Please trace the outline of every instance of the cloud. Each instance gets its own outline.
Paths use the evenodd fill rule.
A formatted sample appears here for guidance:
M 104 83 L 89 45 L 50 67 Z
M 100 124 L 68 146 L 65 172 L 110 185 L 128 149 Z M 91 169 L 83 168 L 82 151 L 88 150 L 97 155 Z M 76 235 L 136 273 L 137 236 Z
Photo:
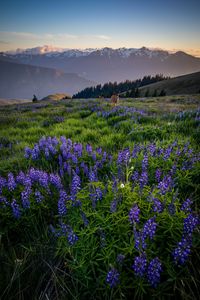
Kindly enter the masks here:
M 92 39 L 108 40 L 112 39 L 109 36 L 105 35 L 75 35 L 68 33 L 59 33 L 55 34 L 49 33 L 37 34 L 29 32 L 17 32 L 11 31 L 13 32 L 0 31 L 0 36 L 2 36 L 12 40 L 13 38 L 17 39 L 28 40 L 50 40 L 48 41 L 54 40 L 73 39 L 79 39 L 83 38 Z
M 7 37 L 8 39 L 19 38 L 17 39 L 30 40 L 47 40 L 64 39 L 74 39 L 78 38 L 78 36 L 66 33 L 52 34 L 51 33 L 37 34 L 29 32 L 10 32 L 0 31 L 0 35 Z
M 1 40 L 0 40 L 0 44 L 3 45 L 11 44 L 7 41 Z
M 108 40 L 112 39 L 108 36 L 106 35 L 96 35 L 94 37 L 98 38 L 99 39 Z

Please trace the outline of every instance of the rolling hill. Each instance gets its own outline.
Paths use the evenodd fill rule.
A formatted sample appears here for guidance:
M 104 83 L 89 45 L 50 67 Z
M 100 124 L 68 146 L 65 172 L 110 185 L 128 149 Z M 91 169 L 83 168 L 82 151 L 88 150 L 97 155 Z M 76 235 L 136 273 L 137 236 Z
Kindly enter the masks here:
M 49 94 L 62 93 L 67 93 L 72 94 L 88 86 L 94 85 L 95 83 L 73 73 L 65 73 L 59 70 L 43 67 L 28 65 L 15 62 L 8 60 L 10 59 L 0 59 L 0 98 L 6 98 L 31 99 L 34 93 L 39 100 Z
M 152 96 L 156 89 L 158 95 L 163 90 L 165 91 L 166 95 L 172 95 L 191 94 L 195 94 L 200 93 L 200 72 L 196 72 L 194 73 L 193 73 L 173 78 L 148 85 L 149 86 L 144 86 L 139 89 L 140 91 L 140 96 L 145 96 L 148 92 L 149 96 Z

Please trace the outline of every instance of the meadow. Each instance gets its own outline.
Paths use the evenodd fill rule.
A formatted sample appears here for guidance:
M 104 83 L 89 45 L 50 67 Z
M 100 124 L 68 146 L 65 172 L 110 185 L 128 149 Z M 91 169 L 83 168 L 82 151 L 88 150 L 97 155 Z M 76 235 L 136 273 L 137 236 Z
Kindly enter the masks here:
M 170 96 L 154 98 L 122 99 L 116 107 L 112 107 L 107 99 L 76 99 L 20 104 L 0 107 L 0 299 L 154 299 L 199 299 L 200 273 L 199 203 L 200 189 L 199 181 L 200 175 L 200 95 Z

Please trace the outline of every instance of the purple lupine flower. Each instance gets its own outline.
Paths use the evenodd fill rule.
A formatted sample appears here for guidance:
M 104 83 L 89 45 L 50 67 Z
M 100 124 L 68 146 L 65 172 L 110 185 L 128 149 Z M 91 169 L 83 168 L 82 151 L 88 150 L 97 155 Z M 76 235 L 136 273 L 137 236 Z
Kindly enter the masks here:
M 188 213 L 186 212 L 191 212 L 192 211 L 191 206 L 193 202 L 189 199 L 186 199 L 182 204 L 180 209 L 185 212 Z
M 41 203 L 44 198 L 44 197 L 41 193 L 40 191 L 36 190 L 35 193 L 35 199 L 37 203 Z
M 55 155 L 57 153 L 57 149 L 51 144 L 48 146 L 49 152 L 53 155 Z
M 145 240 L 148 237 L 152 240 L 155 235 L 157 224 L 155 221 L 155 216 L 146 221 L 143 228 L 142 236 Z
M 11 206 L 13 214 L 13 216 L 17 219 L 19 219 L 21 215 L 20 208 L 15 199 L 13 199 L 12 203 L 11 201 Z
M 126 256 L 122 254 L 118 254 L 117 257 L 117 259 L 116 260 L 119 265 L 122 265 L 124 261 L 125 257 Z
M 16 182 L 22 185 L 23 185 L 25 180 L 26 174 L 25 176 L 24 172 L 20 171 L 18 175 L 16 177 Z M 29 179 L 31 180 L 30 176 Z
M 163 172 L 159 169 L 156 169 L 155 177 L 158 183 L 159 182 L 160 182 L 161 177 L 162 173 Z
M 58 207 L 58 213 L 61 217 L 62 216 L 66 215 L 67 211 L 66 205 L 67 195 L 65 191 L 63 190 L 61 190 L 59 194 Z
M 38 176 L 39 174 L 39 179 L 38 177 L 39 181 L 38 179 L 40 185 L 45 188 L 49 187 L 48 186 L 49 180 L 48 172 L 47 174 L 45 171 L 39 171 Z
M 74 233 L 72 229 L 70 231 L 69 229 L 67 240 L 68 238 L 68 242 L 72 247 L 78 240 L 78 236 Z
M 163 211 L 164 207 L 160 200 L 156 198 L 151 199 L 153 200 L 153 204 L 152 208 L 154 212 L 162 213 L 161 212 Z
M 37 160 L 38 159 L 40 154 L 40 150 L 38 144 L 35 144 L 35 145 L 32 151 L 32 158 L 33 160 Z
M 180 265 L 184 264 L 187 260 L 191 251 L 192 242 L 192 238 L 191 234 L 187 235 L 183 235 L 181 242 L 179 242 L 177 246 L 173 252 L 172 253 L 175 263 Z
M 107 274 L 106 281 L 110 286 L 112 288 L 118 285 L 119 283 L 119 279 L 120 275 L 118 271 L 119 270 L 117 270 L 114 268 L 112 268 Z
M 125 164 L 126 165 L 127 165 L 130 159 L 130 150 L 131 149 L 128 148 L 124 149 L 123 154 L 123 161 Z
M 172 147 L 170 146 L 165 150 L 164 155 L 164 157 L 163 158 L 165 162 L 170 156 L 172 151 Z
M 58 190 L 62 188 L 61 178 L 56 174 L 50 174 L 49 177 L 49 181 L 52 185 L 58 189 Z
M 154 155 L 156 151 L 156 145 L 154 144 L 149 144 L 148 147 L 149 153 L 150 151 L 151 156 L 155 156 Z
M 92 153 L 92 146 L 89 144 L 86 145 L 86 150 L 89 155 L 93 154 Z
M 106 162 L 107 156 L 107 154 L 104 150 L 102 158 L 102 163 Z
M 21 192 L 21 196 L 22 206 L 24 209 L 30 208 L 30 200 L 29 198 L 32 192 L 32 190 L 28 187 L 27 186 L 24 190 L 24 191 Z
M 96 150 L 96 151 L 100 156 L 102 153 L 102 148 L 100 147 L 99 146 Z
M 6 198 L 7 197 L 1 196 L 0 197 L 0 205 L 2 202 L 3 206 L 4 207 L 9 205 L 9 203 Z
M 2 193 L 2 189 L 7 186 L 7 180 L 4 178 L 0 176 L 0 195 Z
M 30 189 L 32 185 L 32 181 L 30 176 L 28 174 L 26 175 L 25 175 L 23 180 L 23 184 L 25 187 Z
M 147 170 L 148 164 L 148 157 L 147 153 L 145 154 L 144 155 L 142 162 L 142 170 L 145 171 Z
M 100 187 L 97 187 L 96 190 L 96 197 L 98 202 L 100 200 L 101 201 L 103 197 L 103 193 Z
M 89 221 L 86 216 L 84 212 L 82 210 L 81 212 L 81 216 L 84 223 L 85 228 L 87 225 L 88 227 Z
M 7 188 L 8 186 L 9 191 L 13 191 L 16 187 L 17 185 L 15 181 L 14 177 L 12 173 L 8 173 Z
M 122 164 L 123 160 L 123 151 L 121 151 L 118 153 L 118 157 L 117 162 L 118 164 Z
M 168 175 L 164 177 L 162 181 L 159 182 L 158 187 L 163 195 L 166 194 L 166 191 L 167 193 L 173 184 L 173 181 L 171 176 L 169 175 Z
M 45 157 L 47 160 L 50 158 L 50 153 L 48 148 L 46 147 L 44 151 Z
M 172 201 L 168 206 L 168 210 L 170 215 L 174 215 L 176 211 L 176 208 L 173 199 Z
M 63 160 L 62 155 L 59 154 L 58 159 L 59 167 L 61 168 L 63 165 Z
M 24 152 L 25 152 L 24 155 L 25 158 L 28 159 L 32 156 L 32 151 L 29 147 L 25 147 Z
M 149 264 L 147 270 L 147 277 L 148 281 L 151 285 L 152 287 L 156 287 L 160 281 L 160 274 L 162 270 L 161 262 L 160 261 L 158 257 L 154 258 Z
M 117 184 L 117 179 L 118 178 L 114 177 L 112 185 L 112 192 L 115 193 L 118 191 Z
M 110 207 L 110 212 L 113 213 L 117 211 L 117 207 L 118 203 L 116 198 L 113 198 L 115 199 L 111 202 Z
M 145 274 L 147 266 L 147 260 L 146 255 L 144 252 L 142 255 L 135 257 L 134 261 L 134 265 L 133 263 L 132 267 L 134 271 L 136 276 L 143 277 Z
M 132 158 L 136 158 L 138 153 L 139 153 L 140 149 L 140 146 L 136 144 L 133 149 L 132 153 L 131 157 L 132 155 Z
M 93 161 L 96 161 L 97 157 L 96 158 L 96 153 L 94 152 L 93 151 L 92 156 Z
M 134 171 L 133 176 L 132 174 L 131 179 L 132 181 L 136 181 L 137 182 L 139 178 L 139 172 L 138 171 Z
M 91 168 L 90 167 L 89 175 L 88 173 L 89 179 L 90 182 L 94 182 L 98 181 L 97 178 L 97 177 L 94 170 Z
M 148 181 L 148 175 L 147 171 L 142 171 L 140 178 L 139 179 L 140 187 L 142 190 L 144 186 L 147 185 Z
M 194 214 L 191 213 L 189 216 L 184 219 L 184 227 L 183 229 L 185 234 L 189 234 L 193 233 L 193 232 L 198 224 L 199 224 L 199 217 L 194 215 Z
M 139 222 L 139 218 L 140 210 L 137 204 L 134 204 L 132 208 L 130 209 L 129 214 L 129 220 L 131 224 L 137 223 Z
M 74 200 L 75 200 L 77 194 L 81 187 L 81 181 L 79 176 L 74 172 L 73 175 L 71 186 L 71 199 Z
M 75 143 L 73 147 L 74 148 L 74 152 L 77 153 L 78 157 L 81 157 L 82 155 L 83 148 L 82 144 L 78 143 Z
M 141 233 L 134 228 L 134 231 L 133 229 L 135 243 L 134 246 L 137 251 L 140 251 L 141 243 Z M 146 244 L 144 240 L 143 243 L 143 247 L 141 248 L 145 249 L 146 248 Z
M 74 154 L 72 154 L 71 157 L 72 162 L 75 164 L 79 163 L 78 162 L 78 159 L 76 155 Z
M 68 143 L 67 142 L 67 140 L 65 136 L 60 136 L 60 141 L 64 144 Z

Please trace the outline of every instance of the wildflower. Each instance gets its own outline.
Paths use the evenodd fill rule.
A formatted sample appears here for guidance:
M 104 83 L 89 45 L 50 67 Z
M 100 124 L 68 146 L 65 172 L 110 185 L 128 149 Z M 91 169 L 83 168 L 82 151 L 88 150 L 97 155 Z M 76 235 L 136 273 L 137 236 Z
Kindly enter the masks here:
M 134 204 L 134 205 L 129 212 L 129 220 L 131 224 L 137 223 L 139 222 L 139 218 L 140 210 L 137 204 Z
M 142 161 L 142 170 L 145 171 L 147 170 L 148 164 L 148 155 L 146 154 L 145 153 Z
M 15 199 L 13 199 L 13 201 L 11 203 L 12 213 L 13 211 L 13 216 L 17 219 L 19 219 L 21 215 L 20 209 L 18 204 L 17 203 Z
M 106 281 L 110 286 L 112 288 L 116 286 L 119 282 L 119 279 L 120 275 L 118 271 L 114 268 L 112 268 L 107 274 Z
M 161 262 L 160 261 L 158 257 L 154 258 L 149 264 L 147 270 L 147 277 L 148 281 L 151 285 L 152 287 L 156 287 L 160 281 L 160 274 L 162 270 Z
M 161 177 L 162 173 L 163 172 L 159 169 L 156 169 L 155 177 L 158 183 L 159 182 L 160 182 Z
M 58 213 L 61 217 L 62 216 L 66 215 L 67 212 L 66 203 L 65 203 L 67 199 L 67 195 L 65 191 L 63 190 L 61 190 L 60 193 L 58 203 Z
M 56 174 L 50 174 L 49 177 L 49 182 L 58 189 L 61 189 L 62 187 L 62 185 L 60 177 Z
M 84 223 L 84 226 L 87 226 L 89 223 L 89 221 L 86 216 L 84 212 L 82 210 L 81 212 L 81 216 Z
M 120 188 L 124 188 L 126 186 L 122 183 L 121 182 Z
M 162 213 L 160 212 L 162 212 L 164 208 L 162 203 L 161 202 L 161 201 L 156 198 L 153 198 L 153 204 L 152 208 L 154 212 Z
M 142 254 L 142 255 L 135 257 L 133 266 L 132 267 L 134 270 L 136 276 L 143 277 L 145 274 L 147 266 L 147 261 L 145 253 Z
M 176 248 L 172 253 L 174 260 L 176 264 L 180 264 L 180 265 L 184 264 L 187 260 L 191 251 L 192 242 L 192 238 L 190 233 L 189 235 L 183 235 L 181 242 L 179 242 Z
M 183 229 L 185 234 L 190 234 L 194 231 L 195 227 L 199 224 L 199 217 L 194 215 L 194 214 L 191 213 L 188 217 L 184 219 L 184 229 Z
M 24 156 L 27 160 L 28 159 L 30 158 L 32 154 L 32 150 L 28 147 L 25 147 L 24 151 L 25 151 Z
M 81 185 L 80 177 L 74 172 L 73 175 L 71 186 L 71 199 L 74 200 L 75 200 L 77 194 L 80 189 Z
M 31 194 L 32 190 L 31 189 L 26 187 L 24 190 L 24 191 L 21 192 L 21 196 L 22 204 L 23 208 L 30 208 L 30 202 L 29 198 Z
M 140 186 L 141 190 L 146 184 L 147 186 L 148 180 L 148 175 L 147 171 L 142 171 L 141 175 L 139 179 Z
M 68 237 L 67 238 L 70 245 L 73 246 L 78 240 L 78 236 L 74 233 L 72 229 L 70 229 L 68 233 Z
M 116 212 L 117 208 L 117 203 L 118 205 L 117 200 L 115 197 L 114 200 L 111 202 L 110 207 L 110 212 L 112 213 Z
M 192 201 L 190 199 L 186 199 L 182 204 L 180 209 L 185 212 L 191 212 L 192 210 L 190 206 L 192 205 Z
M 43 202 L 42 201 L 44 198 L 40 191 L 36 190 L 35 193 L 35 199 L 37 203 Z
M 155 235 L 157 224 L 155 221 L 155 217 L 153 217 L 146 221 L 146 224 L 145 222 L 143 229 L 142 236 L 145 240 L 148 237 L 152 240 Z
M 9 190 L 12 191 L 16 188 L 17 185 L 15 181 L 14 177 L 12 173 L 8 173 L 8 177 L 7 184 Z

